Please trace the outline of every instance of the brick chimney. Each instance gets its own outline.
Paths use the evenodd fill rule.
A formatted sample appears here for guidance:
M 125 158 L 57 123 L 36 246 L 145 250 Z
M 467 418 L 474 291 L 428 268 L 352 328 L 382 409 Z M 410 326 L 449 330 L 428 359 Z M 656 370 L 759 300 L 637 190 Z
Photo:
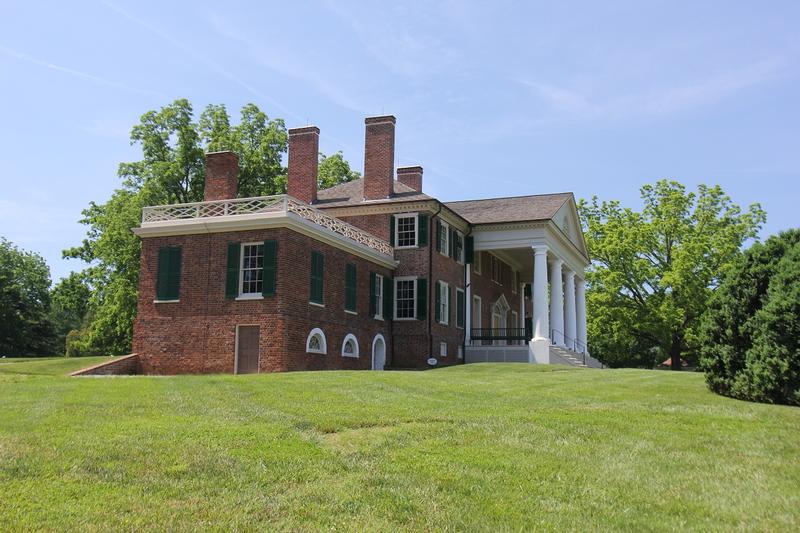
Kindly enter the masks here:
M 230 199 L 236 198 L 238 193 L 238 183 L 239 157 L 235 152 L 228 151 L 206 153 L 206 169 L 204 193 L 204 200 L 208 201 Z
M 396 118 L 390 114 L 386 116 L 371 117 L 365 118 L 365 148 L 364 171 L 364 199 L 369 200 L 389 198 L 393 193 L 395 128 Z
M 315 126 L 308 126 L 299 128 L 293 128 L 288 130 L 289 141 L 288 146 L 288 166 L 287 189 L 288 194 L 304 202 L 311 204 L 317 202 L 317 191 L 319 148 L 319 128 Z
M 419 192 L 422 192 L 422 184 L 423 168 L 420 166 L 410 166 L 406 167 L 397 167 L 397 180 L 407 186 Z

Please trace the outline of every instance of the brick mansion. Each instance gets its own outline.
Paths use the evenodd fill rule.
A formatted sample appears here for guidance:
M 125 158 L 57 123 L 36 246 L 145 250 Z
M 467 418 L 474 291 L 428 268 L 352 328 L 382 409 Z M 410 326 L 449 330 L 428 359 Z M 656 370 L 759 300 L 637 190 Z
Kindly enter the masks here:
M 207 153 L 204 202 L 144 207 L 141 226 L 133 230 L 142 240 L 138 307 L 133 342 L 142 374 L 207 373 L 246 373 L 326 369 L 418 369 L 480 361 L 551 363 L 600 366 L 587 351 L 584 270 L 589 263 L 573 194 L 565 193 L 443 202 L 424 193 L 422 166 L 394 168 L 396 119 L 392 115 L 366 118 L 363 178 L 318 191 L 319 128 L 313 126 L 289 129 L 287 194 L 266 197 L 238 198 L 238 156 L 231 152 Z

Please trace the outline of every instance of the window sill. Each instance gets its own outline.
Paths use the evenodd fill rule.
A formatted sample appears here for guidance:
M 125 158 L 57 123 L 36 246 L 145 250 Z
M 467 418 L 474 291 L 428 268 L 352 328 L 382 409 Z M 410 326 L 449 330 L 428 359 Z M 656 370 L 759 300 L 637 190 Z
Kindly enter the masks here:
M 326 355 L 326 352 L 322 351 L 312 350 L 307 350 L 306 354 L 307 353 L 321 355 Z
M 253 294 L 251 295 L 241 295 L 235 298 L 236 301 L 259 300 L 263 300 L 264 299 L 263 295 L 259 294 Z
M 376 320 L 383 321 L 385 320 L 382 315 L 376 315 L 372 317 Z
M 315 306 L 316 307 L 325 308 L 325 305 L 321 303 L 310 301 L 309 300 L 309 305 Z
M 415 246 L 395 246 L 394 248 L 395 250 L 412 249 L 416 249 L 421 248 L 417 245 L 413 245 Z
M 401 318 L 395 317 L 394 320 L 397 321 L 414 321 L 419 320 L 415 317 L 409 317 Z
M 181 301 L 179 299 L 171 300 L 159 300 L 157 299 L 152 302 L 156 304 L 169 303 L 177 303 Z
M 355 311 L 353 311 L 345 309 L 345 311 L 344 311 L 346 314 L 353 315 L 357 316 L 359 314 Z
M 351 358 L 359 358 L 359 355 L 355 354 L 348 354 L 342 353 L 342 357 Z

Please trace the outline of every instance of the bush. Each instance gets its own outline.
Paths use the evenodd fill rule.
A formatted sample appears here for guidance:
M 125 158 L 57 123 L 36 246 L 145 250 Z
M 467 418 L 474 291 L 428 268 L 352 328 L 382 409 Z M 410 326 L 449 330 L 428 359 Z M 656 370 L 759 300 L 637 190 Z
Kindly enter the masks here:
M 705 373 L 708 386 L 715 392 L 737 398 L 768 403 L 800 404 L 800 230 L 791 230 L 772 237 L 762 244 L 756 243 L 735 262 L 712 297 L 702 326 L 701 366 Z

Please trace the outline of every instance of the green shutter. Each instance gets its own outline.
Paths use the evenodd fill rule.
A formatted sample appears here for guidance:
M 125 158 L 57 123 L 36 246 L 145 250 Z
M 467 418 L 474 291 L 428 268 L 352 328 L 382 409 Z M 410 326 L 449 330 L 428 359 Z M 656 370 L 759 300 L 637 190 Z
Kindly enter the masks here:
M 374 317 L 377 313 L 377 297 L 375 287 L 377 278 L 376 273 L 370 271 L 370 282 L 369 280 L 370 288 L 370 305 L 369 309 L 370 317 Z
M 262 277 L 262 296 L 270 296 L 276 294 L 277 249 L 277 242 L 274 240 L 265 240 L 264 245 L 263 270 Z
M 311 259 L 310 301 L 315 303 L 324 304 L 323 296 L 324 257 L 322 253 L 318 252 L 312 252 Z
M 394 290 L 393 279 L 384 276 L 383 283 L 384 283 L 383 288 L 383 318 L 387 320 L 393 317 L 393 302 Z
M 474 240 L 472 236 L 465 236 L 465 262 L 470 263 L 474 263 Z
M 437 218 L 435 222 L 435 233 L 436 251 L 440 252 L 442 251 L 441 228 L 441 221 Z
M 456 291 L 457 298 L 456 307 L 456 326 L 463 328 L 465 325 L 465 293 L 462 291 Z
M 452 228 L 448 228 L 448 239 L 449 247 L 448 254 L 450 258 L 455 258 L 455 233 Z
M 389 242 L 391 246 L 395 246 L 395 217 L 394 215 L 390 215 L 389 220 L 390 218 L 389 228 L 390 226 L 389 233 Z
M 356 266 L 348 263 L 345 270 L 345 309 L 354 312 L 356 311 L 357 291 L 356 287 L 357 279 Z
M 437 323 L 442 321 L 441 310 L 441 282 L 437 281 L 434 286 L 435 296 L 435 320 Z
M 239 279 L 240 261 L 239 257 L 240 253 L 240 243 L 236 242 L 228 242 L 227 257 L 226 279 L 225 292 L 226 298 L 235 298 L 238 296 L 239 288 Z
M 417 319 L 422 320 L 426 318 L 427 310 L 428 297 L 427 284 L 427 280 L 423 278 L 419 278 L 417 281 Z
M 181 264 L 181 247 L 159 247 L 156 287 L 156 300 L 179 300 Z
M 424 247 L 428 245 L 428 224 L 429 218 L 427 214 L 418 214 L 418 230 L 417 243 L 419 247 Z

